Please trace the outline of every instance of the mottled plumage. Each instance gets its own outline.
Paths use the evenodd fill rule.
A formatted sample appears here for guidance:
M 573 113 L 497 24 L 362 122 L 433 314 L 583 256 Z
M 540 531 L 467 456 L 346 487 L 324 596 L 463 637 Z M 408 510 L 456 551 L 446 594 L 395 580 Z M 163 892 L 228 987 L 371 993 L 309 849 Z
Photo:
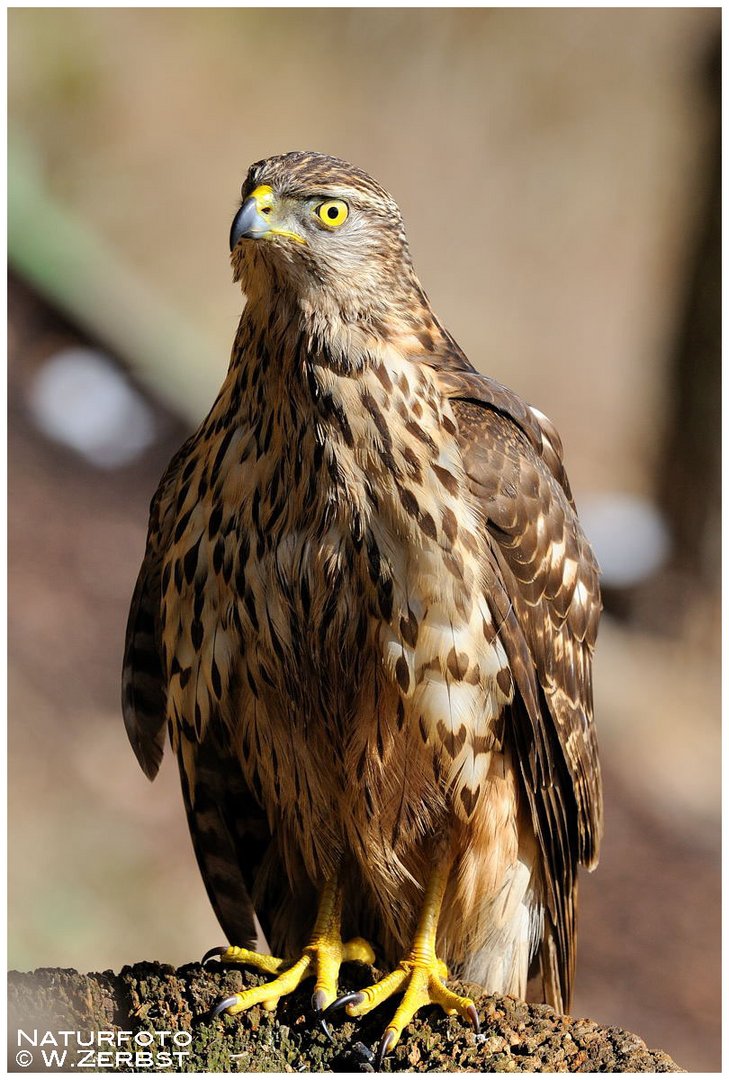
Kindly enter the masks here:
M 152 502 L 148 543 L 130 613 L 124 675 L 124 714 L 130 738 L 145 773 L 155 776 L 169 728 L 198 861 L 223 930 L 236 946 L 253 943 L 255 910 L 274 952 L 293 955 L 307 943 L 323 883 L 335 876 L 342 885 L 344 928 L 371 937 L 382 961 L 397 964 L 414 933 L 430 868 L 446 854 L 450 872 L 438 928 L 439 954 L 454 972 L 496 991 L 524 996 L 527 989 L 561 1010 L 569 1006 L 574 967 L 576 866 L 596 864 L 601 830 L 600 776 L 592 715 L 591 663 L 600 606 L 597 567 L 578 523 L 553 424 L 509 390 L 475 370 L 434 315 L 413 270 L 398 207 L 375 181 L 349 164 L 309 152 L 260 161 L 249 173 L 233 235 L 233 267 L 247 297 L 226 379 L 209 415 L 172 461 Z M 320 216 L 329 199 L 345 204 L 347 217 L 336 229 Z M 271 206 L 276 229 L 261 225 Z

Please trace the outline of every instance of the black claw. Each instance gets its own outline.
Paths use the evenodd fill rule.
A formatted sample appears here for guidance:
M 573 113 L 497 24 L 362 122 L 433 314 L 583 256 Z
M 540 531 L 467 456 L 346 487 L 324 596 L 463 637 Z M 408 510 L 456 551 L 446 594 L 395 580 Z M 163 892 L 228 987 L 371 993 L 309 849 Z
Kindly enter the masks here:
M 480 1034 L 480 1024 L 477 1010 L 473 1004 L 466 1009 L 468 1018 L 474 1029 L 476 1034 Z
M 319 1016 L 319 1022 L 323 1030 L 333 1043 L 333 1037 L 328 1026 L 328 1022 L 332 1019 L 335 1012 L 343 1008 L 350 1003 L 359 1003 L 364 1000 L 364 995 L 356 992 L 349 992 L 342 995 L 330 1004 Z M 318 992 L 316 992 L 312 999 L 312 1005 L 317 1012 L 315 1001 Z
M 238 999 L 238 995 L 234 995 L 227 998 L 223 999 L 212 1009 L 211 1014 L 212 1018 L 214 1019 L 218 1017 L 229 1008 L 237 1004 Z
M 227 951 L 227 947 L 223 946 L 219 947 L 213 947 L 206 952 L 202 958 L 201 963 L 204 967 L 213 957 L 220 957 Z
M 342 995 L 328 1006 L 323 1015 L 327 1016 L 335 1011 L 344 1007 L 349 1004 L 360 1004 L 364 999 L 364 994 L 357 992 L 349 992 Z
M 377 1050 L 374 1066 L 376 1071 L 382 1071 L 382 1067 L 385 1057 L 389 1051 L 394 1045 L 396 1041 L 396 1036 L 394 1031 L 386 1030 L 381 1040 Z
M 334 1043 L 334 1040 L 325 1018 L 324 1019 L 326 995 L 324 991 L 320 989 L 315 991 L 312 996 L 311 1003 L 312 1009 L 316 1015 L 320 1026 L 327 1037 Z

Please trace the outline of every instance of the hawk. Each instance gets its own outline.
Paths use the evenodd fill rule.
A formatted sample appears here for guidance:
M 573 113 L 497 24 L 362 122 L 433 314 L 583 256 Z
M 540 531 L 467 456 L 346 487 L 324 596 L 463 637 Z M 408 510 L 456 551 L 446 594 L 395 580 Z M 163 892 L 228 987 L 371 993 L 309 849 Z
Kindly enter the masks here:
M 600 604 L 597 566 L 576 515 L 556 429 L 542 413 L 473 367 L 433 311 L 413 269 L 400 212 L 390 195 L 365 172 L 341 160 L 310 152 L 293 152 L 253 164 L 229 235 L 234 274 L 246 297 L 227 376 L 208 416 L 173 458 L 152 501 L 147 546 L 129 613 L 123 680 L 124 720 L 144 773 L 155 777 L 169 730 L 197 860 L 213 906 L 231 946 L 212 953 L 268 972 L 270 981 L 219 1003 L 231 1014 L 258 1003 L 271 1007 L 305 978 L 315 977 L 312 1007 L 321 1015 L 336 1005 L 359 1017 L 393 994 L 404 995 L 379 1045 L 380 1063 L 420 1007 L 433 1003 L 478 1024 L 474 1003 L 447 988 L 448 972 L 502 994 L 530 996 L 568 1010 L 575 966 L 577 867 L 596 865 L 602 826 L 601 780 L 593 718 L 591 668 Z M 338 966 L 346 959 L 374 960 L 372 945 L 391 974 L 359 992 L 337 999 Z M 274 955 L 254 951 L 258 920 Z

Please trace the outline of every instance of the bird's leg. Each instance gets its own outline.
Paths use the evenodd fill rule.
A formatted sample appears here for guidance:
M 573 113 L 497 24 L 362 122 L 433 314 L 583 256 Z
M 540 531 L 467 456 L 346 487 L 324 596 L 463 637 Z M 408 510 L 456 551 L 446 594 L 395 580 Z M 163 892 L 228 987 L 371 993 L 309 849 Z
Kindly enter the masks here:
M 374 953 L 370 945 L 361 938 L 355 938 L 346 943 L 342 942 L 340 930 L 342 902 L 342 893 L 336 878 L 331 878 L 321 892 L 316 921 L 310 940 L 299 958 L 292 960 L 279 958 L 232 946 L 221 950 L 213 950 L 205 956 L 219 955 L 221 960 L 251 966 L 277 977 L 271 981 L 226 998 L 215 1007 L 214 1014 L 218 1015 L 224 1011 L 234 1015 L 260 1002 L 265 1009 L 274 1009 L 281 997 L 294 991 L 305 978 L 315 976 L 316 980 L 312 1001 L 313 1009 L 319 1014 L 332 1003 L 337 995 L 337 980 L 340 966 L 344 961 L 356 960 L 371 964 L 374 962 Z
M 478 1031 L 478 1016 L 472 1000 L 455 994 L 446 987 L 444 981 L 448 976 L 447 965 L 436 957 L 436 936 L 440 912 L 450 870 L 450 861 L 437 866 L 428 883 L 419 922 L 411 950 L 395 970 L 376 983 L 355 994 L 345 995 L 333 1004 L 333 1009 L 343 1004 L 349 1017 L 357 1017 L 368 1013 L 393 994 L 404 992 L 402 1000 L 384 1034 L 379 1046 L 377 1061 L 380 1066 L 383 1058 L 397 1043 L 403 1031 L 420 1008 L 434 1004 L 441 1006 L 448 1015 L 458 1014 L 469 1021 Z

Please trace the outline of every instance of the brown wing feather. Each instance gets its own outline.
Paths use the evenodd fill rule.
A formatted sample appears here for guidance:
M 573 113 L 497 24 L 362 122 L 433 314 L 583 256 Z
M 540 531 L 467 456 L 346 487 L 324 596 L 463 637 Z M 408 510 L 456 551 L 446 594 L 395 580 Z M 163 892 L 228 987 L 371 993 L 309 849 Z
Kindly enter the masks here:
M 205 739 L 192 745 L 179 733 L 178 758 L 182 789 L 193 846 L 211 903 L 229 941 L 239 946 L 255 944 L 257 933 L 251 896 L 258 873 L 264 860 L 276 868 L 277 856 L 263 811 L 244 781 L 241 767 L 236 757 L 216 737 L 214 725 Z M 160 634 L 161 600 L 161 566 L 175 520 L 176 487 L 193 440 L 188 440 L 170 463 L 151 502 L 146 551 L 134 591 L 127 626 L 122 681 L 122 707 L 128 737 L 143 771 L 151 780 L 156 776 L 163 756 L 166 734 L 167 675 Z M 271 873 L 270 866 L 266 875 L 276 882 L 284 876 Z
M 160 624 L 161 606 L 161 562 L 172 525 L 174 502 L 171 495 L 191 440 L 187 441 L 172 459 L 151 501 L 146 548 L 133 595 L 127 624 L 122 676 L 122 709 L 127 734 L 141 767 L 150 780 L 155 778 L 164 752 L 166 726 L 166 675 L 162 656 Z
M 482 507 L 490 546 L 489 561 L 495 563 L 495 606 L 501 609 L 501 635 L 519 692 L 511 711 L 513 732 L 536 833 L 544 855 L 547 896 L 547 933 L 542 952 L 542 973 L 545 983 L 560 984 L 562 1008 L 569 1003 L 574 963 L 576 862 L 592 868 L 597 862 L 602 826 L 601 781 L 592 711 L 591 661 L 600 609 L 598 567 L 579 525 L 563 467 L 560 442 L 550 422 L 500 385 L 472 373 L 448 373 L 443 383 L 454 410 L 468 483 Z
M 200 743 L 189 744 L 178 755 L 182 793 L 195 854 L 212 907 L 229 942 L 238 946 L 255 947 L 257 934 L 252 897 L 261 865 L 265 861 L 274 861 L 280 872 L 266 875 L 283 887 L 284 878 L 268 826 L 266 816 L 245 782 L 239 762 L 227 740 L 216 738 L 221 728 L 211 725 Z M 265 904 L 258 906 L 263 932 L 270 938 L 269 905 L 279 898 L 266 894 Z

